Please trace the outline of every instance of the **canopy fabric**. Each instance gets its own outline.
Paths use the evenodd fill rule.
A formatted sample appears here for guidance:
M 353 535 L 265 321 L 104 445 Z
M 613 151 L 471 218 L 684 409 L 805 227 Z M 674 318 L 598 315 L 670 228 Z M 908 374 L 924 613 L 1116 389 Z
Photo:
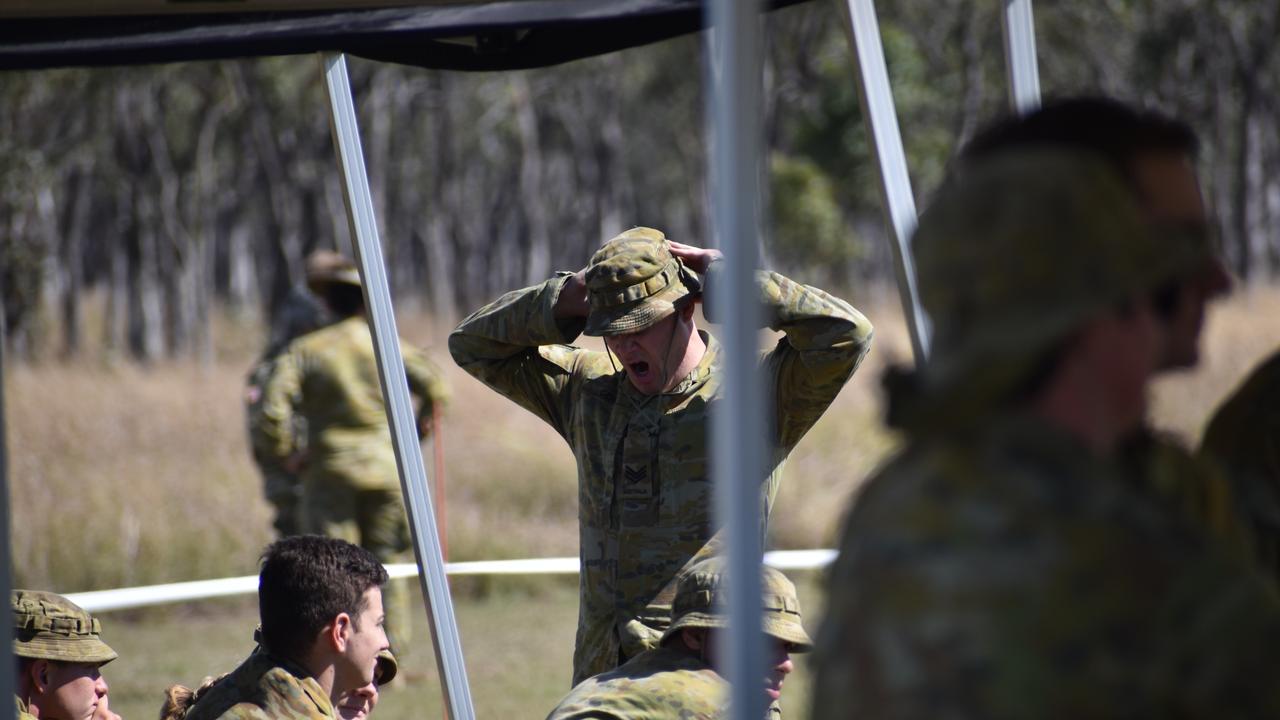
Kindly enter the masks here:
M 113 16 L 89 15 L 7 18 L 0 25 L 0 70 L 143 64 L 339 51 L 369 59 L 430 68 L 475 71 L 508 70 L 546 66 L 654 42 L 702 29 L 705 11 L 700 0 L 514 0 L 441 4 L 406 7 L 288 12 L 170 12 L 165 14 Z M 771 9 L 805 0 L 769 0 Z

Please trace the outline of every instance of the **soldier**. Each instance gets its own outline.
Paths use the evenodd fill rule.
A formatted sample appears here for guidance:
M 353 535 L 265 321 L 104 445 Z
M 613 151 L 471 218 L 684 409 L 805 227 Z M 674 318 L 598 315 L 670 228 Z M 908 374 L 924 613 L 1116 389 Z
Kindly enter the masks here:
M 619 667 L 586 680 L 575 687 L 548 716 L 547 720 L 682 720 L 690 717 L 702 720 L 725 717 L 729 686 L 720 673 L 716 655 L 717 635 L 727 624 L 724 567 L 722 559 L 714 557 L 698 562 L 678 580 L 672 611 L 673 619 L 656 648 L 643 652 Z M 779 701 L 785 677 L 794 669 L 789 654 L 808 652 L 813 644 L 804 629 L 795 588 L 781 572 L 763 566 L 763 628 L 770 641 L 770 673 L 765 679 L 764 692 L 771 705 L 769 714 L 773 719 L 781 717 Z
M 335 253 L 313 255 L 308 270 L 310 289 L 323 299 L 337 322 L 293 341 L 278 360 L 265 388 L 259 424 L 270 456 L 288 471 L 300 473 L 303 483 L 303 530 L 356 542 L 384 562 L 395 561 L 409 546 L 409 535 L 382 392 L 358 273 L 349 259 Z M 433 408 L 446 400 L 447 392 L 438 371 L 420 351 L 400 341 L 409 387 L 420 401 L 419 426 L 424 436 L 429 433 Z M 388 587 L 389 632 L 401 652 L 408 650 L 410 633 L 407 587 L 400 581 Z M 297 447 L 291 425 L 295 416 L 305 417 L 308 434 L 304 452 Z
M 668 241 L 658 229 L 634 228 L 608 241 L 585 268 L 506 295 L 470 316 L 450 335 L 450 351 L 460 367 L 553 426 L 568 441 L 577 461 L 579 482 L 580 604 L 573 667 L 574 685 L 655 646 L 669 622 L 674 580 L 681 569 L 715 549 L 706 421 L 720 391 L 720 348 L 712 337 L 696 328 L 693 309 L 702 296 L 702 275 L 717 283 L 719 252 Z M 786 334 L 762 359 L 770 395 L 770 474 L 757 487 L 766 519 L 777 489 L 783 460 L 830 404 L 865 355 L 872 337 L 871 323 L 845 301 L 772 272 L 758 272 L 757 279 L 769 326 Z M 582 333 L 602 337 L 609 352 L 596 352 L 566 345 Z
M 117 658 L 117 653 L 102 640 L 100 622 L 65 597 L 49 592 L 14 590 L 11 596 L 17 676 L 15 686 L 18 720 L 120 720 L 108 707 L 108 684 L 101 672 L 102 666 Z
M 274 368 L 277 359 L 294 339 L 329 324 L 328 313 L 313 294 L 296 289 L 289 294 L 277 315 L 267 348 L 249 372 L 245 392 L 246 411 L 249 443 L 253 459 L 263 477 L 264 495 L 275 510 L 273 524 L 280 538 L 301 532 L 300 513 L 301 509 L 302 481 L 296 472 L 289 472 L 271 452 L 271 444 L 261 427 L 261 413 L 264 396 L 264 387 Z M 306 267 L 309 280 L 325 269 L 327 251 L 318 251 L 308 257 Z M 296 447 L 305 450 L 306 434 L 305 421 L 296 414 L 291 431 Z
M 816 641 L 813 717 L 1211 717 L 1227 711 L 1234 717 L 1275 717 L 1279 710 L 1280 606 L 1256 572 L 1186 521 L 1151 502 L 1120 475 L 1112 453 L 1143 420 L 1146 382 L 1161 364 L 1164 324 L 1157 320 L 1152 293 L 1199 262 L 1201 239 L 1153 229 L 1131 191 L 1106 160 L 1080 150 L 1023 149 L 961 165 L 937 194 L 915 237 L 922 302 L 934 322 L 933 352 L 919 370 L 890 376 L 890 422 L 906 433 L 906 448 L 862 488 L 850 512 L 828 580 L 828 612 Z
M 187 720 L 303 720 L 335 719 L 335 702 L 373 681 L 379 654 L 390 648 L 383 627 L 382 587 L 387 581 L 387 573 L 377 558 L 362 548 L 338 539 L 303 534 L 274 542 L 263 553 L 258 595 L 262 633 L 262 645 L 237 668 L 203 692 L 186 714 Z
M 1214 413 L 1207 425 L 1200 449 L 1201 457 L 1226 468 L 1249 526 L 1254 553 L 1268 577 L 1280 583 L 1280 417 L 1275 410 L 1280 404 L 1280 352 L 1259 364 Z
M 1209 220 L 1194 168 L 1199 141 L 1187 124 L 1154 111 L 1136 110 L 1110 98 L 1082 97 L 1051 102 L 1032 113 L 1004 121 L 976 137 L 965 149 L 962 160 L 971 162 L 1012 150 L 1046 146 L 1095 152 L 1107 160 L 1136 195 L 1147 220 L 1172 238 L 1191 236 L 1202 239 L 1209 238 Z M 1226 543 L 1233 550 L 1247 556 L 1250 532 L 1236 511 L 1231 484 L 1219 466 L 1194 457 L 1181 442 L 1145 423 L 1123 443 L 1121 454 L 1128 467 L 1125 475 L 1144 493 Z M 1199 363 L 1199 340 L 1207 301 L 1225 295 L 1231 282 L 1211 243 L 1200 240 L 1191 250 L 1198 257 L 1187 264 L 1185 272 L 1154 289 L 1152 296 L 1156 318 L 1164 328 L 1157 370 L 1163 373 L 1191 368 Z

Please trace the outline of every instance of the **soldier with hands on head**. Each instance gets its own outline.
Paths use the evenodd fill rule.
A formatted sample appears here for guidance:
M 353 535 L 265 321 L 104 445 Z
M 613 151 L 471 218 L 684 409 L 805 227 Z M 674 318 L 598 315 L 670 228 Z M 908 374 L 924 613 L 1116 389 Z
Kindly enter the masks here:
M 100 622 L 71 601 L 55 593 L 15 589 L 11 595 L 14 641 L 13 647 L 17 672 L 15 687 L 18 720 L 120 720 L 108 707 L 108 684 L 100 668 L 118 657 L 116 652 L 101 639 Z
M 923 215 L 914 240 L 923 306 L 934 322 L 933 351 L 917 370 L 889 376 L 889 422 L 906 433 L 906 447 L 861 488 L 850 510 L 827 583 L 827 613 L 815 643 L 814 718 L 982 718 L 1175 717 L 1276 717 L 1280 710 L 1280 605 L 1256 571 L 1193 524 L 1134 487 L 1114 455 L 1144 420 L 1147 380 L 1161 367 L 1166 337 L 1152 294 L 1202 262 L 1205 233 L 1174 233 L 1151 223 L 1138 198 L 1106 159 L 1078 149 L 1022 148 L 958 164 Z
M 204 691 L 186 713 L 187 720 L 335 720 L 335 703 L 373 681 L 381 653 L 390 649 L 383 626 L 382 588 L 388 577 L 381 563 L 369 551 L 342 540 L 311 535 L 284 538 L 267 547 L 263 555 L 258 594 L 263 643 L 237 668 Z
M 729 686 L 716 653 L 718 646 L 717 635 L 728 627 L 725 563 L 719 556 L 697 562 L 679 578 L 673 605 L 673 620 L 656 648 L 643 652 L 619 667 L 586 680 L 576 686 L 549 715 L 547 720 L 705 720 L 724 717 L 729 699 Z M 785 678 L 794 670 L 790 654 L 808 652 L 813 645 L 803 626 L 795 587 L 780 571 L 762 566 L 762 590 L 763 629 L 769 644 L 770 669 L 762 689 L 771 704 L 768 716 L 775 719 L 782 715 L 779 703 Z
M 350 260 L 334 252 L 314 253 L 308 264 L 308 283 L 337 319 L 333 324 L 296 339 L 278 359 L 265 387 L 260 426 L 270 455 L 288 471 L 299 473 L 303 480 L 302 530 L 344 539 L 366 548 L 383 562 L 395 562 L 410 546 L 409 532 L 377 365 L 358 272 Z M 409 387 L 420 402 L 419 423 L 423 435 L 429 432 L 434 407 L 445 402 L 448 393 L 439 373 L 424 354 L 401 340 L 400 344 Z M 398 581 L 389 586 L 387 601 L 389 632 L 401 653 L 408 649 L 409 615 L 407 588 Z M 298 416 L 305 418 L 307 433 L 305 448 L 300 450 L 293 432 L 293 419 Z
M 464 370 L 550 424 L 568 441 L 577 462 L 579 486 L 580 604 L 573 670 L 574 685 L 656 646 L 669 622 L 677 574 L 715 549 L 707 420 L 720 395 L 721 350 L 714 338 L 697 328 L 694 313 L 704 283 L 717 283 L 720 252 L 670 241 L 657 229 L 638 227 L 618 235 L 596 252 L 587 268 L 509 293 L 471 315 L 449 336 L 450 353 Z M 769 392 L 770 474 L 747 485 L 758 495 L 766 519 L 777 490 L 783 461 L 844 386 L 871 344 L 872 329 L 865 317 L 845 301 L 772 272 L 761 271 L 756 278 L 769 327 L 786 333 L 761 359 Z M 607 352 L 591 351 L 568 344 L 581 334 L 603 337 Z

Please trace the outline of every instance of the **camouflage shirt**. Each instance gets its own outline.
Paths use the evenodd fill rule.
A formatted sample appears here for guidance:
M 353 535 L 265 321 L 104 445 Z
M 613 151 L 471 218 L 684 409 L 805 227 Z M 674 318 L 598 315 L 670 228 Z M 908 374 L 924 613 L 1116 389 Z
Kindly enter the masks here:
M 28 711 L 27 706 L 21 698 L 15 695 L 16 711 L 17 720 L 37 720 Z
M 660 647 L 640 654 L 619 667 L 581 682 L 548 715 L 547 720 L 712 720 L 725 717 L 729 690 L 728 683 L 705 662 L 689 653 L 667 647 Z
M 296 339 L 278 359 L 266 385 L 259 422 L 267 452 L 281 463 L 295 451 L 292 421 L 295 412 L 307 418 L 307 465 L 302 473 L 306 483 L 333 482 L 360 489 L 399 489 L 399 482 L 371 335 L 365 318 L 356 315 Z M 444 401 L 447 394 L 439 374 L 423 353 L 400 341 L 409 388 L 423 401 L 422 415 L 430 415 L 433 403 Z
M 984 427 L 935 437 L 918 437 L 862 490 L 853 505 L 828 582 L 828 610 L 816 646 L 813 718 L 1015 718 L 1280 716 L 1280 605 L 1259 576 L 1184 521 L 1138 494 L 1081 444 L 1032 418 L 1009 416 Z
M 700 552 L 714 533 L 707 422 L 720 390 L 720 347 L 707 335 L 707 351 L 697 366 L 671 393 L 649 396 L 637 392 L 607 354 L 566 345 L 581 333 L 582 320 L 571 327 L 557 326 L 553 306 L 567 278 L 561 277 L 506 295 L 467 318 L 450 337 L 450 349 L 456 362 L 473 376 L 549 423 L 568 441 L 577 461 L 579 487 L 580 603 L 573 676 L 575 684 L 655 645 L 669 618 L 673 577 Z M 824 292 L 768 271 L 757 274 L 770 327 L 787 333 L 761 360 L 770 386 L 772 447 L 769 476 L 758 487 L 766 518 L 777 489 L 783 460 L 834 399 L 869 348 L 872 332 L 869 322 L 849 304 Z
M 1280 400 L 1280 352 L 1257 367 L 1236 391 L 1215 412 L 1206 429 L 1200 451 L 1201 455 L 1222 465 L 1226 470 L 1243 516 L 1247 519 L 1254 553 L 1268 575 L 1280 583 L 1280 414 L 1276 411 Z
M 254 652 L 238 667 L 203 694 L 187 713 L 185 720 L 334 720 L 336 715 L 328 694 L 302 669 L 290 663 L 279 660 L 264 652 Z

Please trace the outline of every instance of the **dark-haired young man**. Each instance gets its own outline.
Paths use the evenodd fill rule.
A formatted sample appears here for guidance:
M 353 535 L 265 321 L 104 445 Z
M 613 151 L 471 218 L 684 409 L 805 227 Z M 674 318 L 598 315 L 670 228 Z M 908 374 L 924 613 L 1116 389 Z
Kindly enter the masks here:
M 998 123 L 975 137 L 962 153 L 961 162 L 977 162 L 1011 152 L 1056 148 L 1096 154 L 1110 165 L 1135 196 L 1147 221 L 1161 237 L 1167 255 L 1186 257 L 1185 270 L 1151 291 L 1152 306 L 1162 331 L 1156 371 L 1160 373 L 1192 368 L 1200 361 L 1199 343 L 1207 302 L 1226 293 L 1231 281 L 1211 242 L 1209 219 L 1194 166 L 1199 144 L 1193 129 L 1184 122 L 1151 109 L 1139 109 L 1106 97 L 1076 97 L 1049 102 L 1035 112 Z M 1239 512 L 1232 483 L 1217 465 L 1195 457 L 1178 440 L 1143 423 L 1123 444 L 1121 454 L 1133 485 L 1166 508 L 1225 543 L 1233 552 L 1246 553 L 1251 533 Z
M 387 581 L 387 573 L 376 557 L 366 550 L 342 540 L 306 534 L 283 539 L 268 546 L 263 555 L 259 589 L 259 617 L 262 628 L 262 648 L 249 656 L 240 666 L 204 693 L 187 714 L 187 720 L 319 720 L 336 718 L 334 704 L 341 697 L 373 681 L 379 654 L 389 647 L 383 624 L 382 587 Z
M 409 535 L 374 349 L 367 319 L 359 274 L 349 258 L 324 250 L 308 257 L 307 278 L 311 290 L 325 302 L 336 322 L 296 339 L 280 356 L 266 385 L 258 424 L 266 450 L 287 471 L 299 473 L 303 481 L 301 530 L 344 539 L 370 550 L 381 562 L 393 562 L 409 547 Z M 419 401 L 422 432 L 427 434 L 434 406 L 446 401 L 447 391 L 439 372 L 423 353 L 401 339 L 402 356 L 410 388 Z M 409 645 L 409 610 L 406 590 L 400 582 L 390 584 L 387 595 L 388 631 L 400 653 Z M 307 421 L 305 452 L 300 451 L 293 430 L 293 419 L 300 415 Z

